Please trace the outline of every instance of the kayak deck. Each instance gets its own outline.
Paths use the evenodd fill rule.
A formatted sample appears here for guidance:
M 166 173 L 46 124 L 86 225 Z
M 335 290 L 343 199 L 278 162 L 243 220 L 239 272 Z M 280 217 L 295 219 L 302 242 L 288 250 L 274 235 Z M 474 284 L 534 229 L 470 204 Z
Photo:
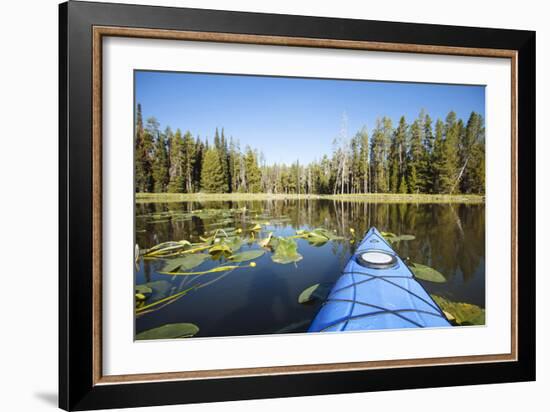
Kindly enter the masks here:
M 446 327 L 450 325 L 442 311 L 425 290 L 420 283 L 415 280 L 412 273 L 379 232 L 375 228 L 371 228 L 344 269 L 342 275 L 335 284 L 323 305 L 309 328 L 309 332 L 368 330 L 434 327 Z M 365 252 L 379 259 L 380 256 L 391 256 L 390 266 L 374 263 L 367 267 L 362 257 Z

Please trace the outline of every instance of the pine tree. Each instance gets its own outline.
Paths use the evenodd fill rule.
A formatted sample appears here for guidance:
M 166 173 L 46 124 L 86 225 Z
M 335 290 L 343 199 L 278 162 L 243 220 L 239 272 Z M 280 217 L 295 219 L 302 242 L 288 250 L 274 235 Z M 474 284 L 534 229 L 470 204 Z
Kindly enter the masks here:
M 201 140 L 199 136 L 198 136 L 195 143 L 195 150 L 194 148 L 195 156 L 194 155 L 195 160 L 193 166 L 193 179 L 192 177 L 193 185 L 193 192 L 198 192 L 201 188 L 201 180 L 202 162 L 204 155 L 204 145 Z
M 468 193 L 472 193 L 485 194 L 485 146 L 484 137 L 482 137 L 482 140 L 474 145 L 472 151 L 472 160 L 471 173 L 473 177 L 471 181 L 471 186 L 468 190 Z
M 484 133 L 483 120 L 479 114 L 472 112 L 467 123 L 465 131 L 462 136 L 459 153 L 460 163 L 460 191 L 463 193 L 479 193 L 483 192 L 484 180 L 484 154 Z
M 231 185 L 230 164 L 228 143 L 225 137 L 224 129 L 223 127 L 221 132 L 220 147 L 220 151 L 219 153 L 220 157 L 220 161 L 222 168 L 222 173 L 224 181 L 224 192 L 232 192 Z
M 396 129 L 392 128 L 391 119 L 385 117 L 378 119 L 370 139 L 365 126 L 348 141 L 345 120 L 340 139 L 335 139 L 332 154 L 306 164 L 296 161 L 289 165 L 281 164 L 266 165 L 264 154 L 248 146 L 241 152 L 238 141 L 225 139 L 225 129 L 216 130 L 213 146 L 194 137 L 187 131 L 184 136 L 179 129 L 174 134 L 168 126 L 163 134 L 159 130 L 159 122 L 154 118 L 149 118 L 144 128 L 141 105 L 137 105 L 135 136 L 135 158 L 136 192 L 157 192 L 190 193 L 202 190 L 215 193 L 229 192 L 318 194 L 379 193 L 485 193 L 485 143 L 483 118 L 473 111 L 466 124 L 451 111 L 443 122 L 438 118 L 433 131 L 431 118 L 423 110 L 409 127 L 403 115 Z
M 182 176 L 184 181 L 183 186 L 185 192 L 189 193 L 193 192 L 193 170 L 196 157 L 195 148 L 195 142 L 190 132 L 188 130 L 183 137 L 182 144 L 181 152 L 182 156 Z
M 135 148 L 135 176 L 136 192 L 151 192 L 153 189 L 152 162 L 153 150 L 153 137 L 150 132 L 144 129 L 143 124 L 141 103 L 137 105 L 136 125 Z
M 171 137 L 169 147 L 170 145 L 170 150 L 169 157 L 170 161 L 169 176 L 169 183 L 167 189 L 168 192 L 173 193 L 183 193 L 184 191 L 185 179 L 183 173 L 183 162 L 182 158 L 183 144 L 183 140 L 181 130 L 177 129 L 175 133 Z
M 431 157 L 432 161 L 433 179 L 433 193 L 443 193 L 444 191 L 442 188 L 442 174 L 444 171 L 445 166 L 443 132 L 444 127 L 443 122 L 438 118 L 435 125 L 435 135 L 434 139 L 433 152 Z
M 261 188 L 261 172 L 258 166 L 257 156 L 255 152 L 249 147 L 247 147 L 244 161 L 245 163 L 247 190 L 248 193 L 256 193 L 260 192 Z
M 456 119 L 456 114 L 452 111 L 447 115 L 445 124 L 443 127 L 444 138 L 440 143 L 437 149 L 434 172 L 436 176 L 436 187 L 437 193 L 451 193 L 455 185 L 457 176 L 458 154 L 458 142 L 460 130 L 460 126 Z M 437 145 L 437 135 L 436 137 L 436 147 Z
M 407 145 L 406 146 L 407 136 L 407 129 L 408 127 L 404 116 L 402 116 L 398 126 L 394 133 L 390 149 L 390 156 L 391 160 L 390 167 L 390 192 L 407 193 L 406 180 L 406 173 Z
M 400 183 L 399 167 L 399 163 L 398 159 L 397 154 L 394 150 L 393 143 L 390 149 L 389 175 L 389 192 L 394 193 L 398 192 L 399 183 Z
M 424 157 L 423 138 L 423 128 L 420 119 L 424 119 L 422 115 L 418 119 L 413 122 L 410 131 L 410 140 L 407 161 L 407 181 L 409 193 L 419 193 L 423 191 L 425 187 L 425 184 L 423 180 L 423 176 L 419 173 L 422 169 L 422 162 Z
M 161 193 L 165 191 L 169 180 L 168 169 L 168 159 L 165 136 L 163 134 L 159 134 L 158 138 L 155 144 L 154 156 L 153 160 L 152 171 L 154 183 L 154 192 Z
M 446 118 L 445 131 L 445 143 L 446 163 L 445 176 L 449 183 L 444 193 L 451 193 L 455 187 L 458 174 L 458 150 L 460 135 L 463 128 L 462 120 L 457 121 L 456 113 L 452 110 Z
M 433 193 L 434 189 L 434 159 L 433 152 L 435 141 L 435 137 L 432 128 L 432 120 L 430 116 L 426 114 L 423 121 L 423 148 L 422 150 L 423 154 L 418 173 L 422 182 L 422 193 Z
M 209 148 L 205 153 L 202 167 L 201 180 L 201 187 L 205 192 L 212 193 L 222 193 L 224 189 L 224 184 L 221 165 L 219 159 L 218 151 L 214 148 Z
M 389 184 L 388 173 L 388 153 L 392 132 L 392 126 L 391 119 L 384 117 L 382 119 L 378 119 L 376 127 L 373 133 L 373 137 L 371 143 L 371 159 L 372 179 L 371 192 L 380 193 L 384 193 L 388 191 Z
M 369 138 L 367 130 L 365 125 L 359 133 L 359 176 L 360 182 L 359 186 L 361 192 L 365 193 L 369 192 L 370 176 L 369 155 L 370 157 L 369 148 Z
M 231 136 L 229 146 L 229 154 L 228 159 L 229 165 L 230 187 L 230 192 L 237 192 L 239 188 L 238 187 L 238 165 L 239 161 L 238 156 L 240 155 L 238 145 Z
M 219 151 L 221 150 L 221 142 L 218 129 L 217 126 L 215 130 L 214 143 L 214 148 Z
M 360 137 L 359 132 L 351 139 L 350 146 L 350 160 L 349 181 L 350 179 L 349 188 L 349 192 L 354 193 L 359 192 L 359 185 L 361 181 L 359 174 L 360 162 L 360 150 L 359 152 L 360 144 Z
M 320 164 L 320 170 L 321 174 L 319 178 L 319 185 L 320 189 L 319 194 L 327 194 L 331 193 L 330 183 L 331 181 L 331 167 L 330 160 L 327 155 L 323 155 Z

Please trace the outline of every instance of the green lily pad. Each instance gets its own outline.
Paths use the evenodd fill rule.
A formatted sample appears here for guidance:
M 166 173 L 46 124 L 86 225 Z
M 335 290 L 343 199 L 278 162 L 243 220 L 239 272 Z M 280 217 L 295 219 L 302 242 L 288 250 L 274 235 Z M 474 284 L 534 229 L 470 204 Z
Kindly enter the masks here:
M 243 241 L 240 237 L 236 236 L 232 236 L 226 238 L 216 239 L 213 246 L 209 249 L 209 253 L 214 254 L 218 254 L 222 253 L 227 254 L 232 254 L 240 249 L 243 245 Z
M 135 288 L 136 293 L 139 293 L 143 295 L 149 295 L 153 293 L 153 291 L 151 287 L 147 286 L 147 284 L 143 284 L 139 285 L 136 285 Z
M 209 249 L 209 253 L 213 254 L 222 253 L 226 253 L 230 254 L 232 253 L 232 249 L 227 245 L 223 243 L 218 243 Z
M 230 248 L 232 252 L 236 252 L 237 251 L 242 247 L 243 241 L 240 237 L 236 236 L 232 236 L 227 238 L 223 240 L 223 244 L 224 244 Z
M 454 322 L 461 326 L 474 325 L 485 325 L 485 310 L 475 305 L 462 302 L 453 302 L 437 295 L 431 295 L 434 300 L 444 312 L 448 313 L 454 317 Z
M 323 238 L 328 240 L 330 235 L 324 230 L 319 228 L 308 232 L 308 231 L 303 232 L 302 235 L 308 238 Z
M 160 327 L 155 328 L 144 331 L 136 335 L 136 340 L 143 340 L 166 339 L 184 338 L 191 337 L 195 335 L 199 332 L 199 327 L 191 323 L 176 323 L 174 324 L 167 324 Z
M 174 276 L 189 276 L 202 275 L 221 272 L 247 268 L 256 266 L 254 262 L 252 262 L 248 265 L 241 266 L 237 265 L 222 265 L 206 270 L 200 271 L 178 272 L 159 272 L 159 274 L 169 275 Z
M 251 250 L 247 251 L 244 251 L 233 255 L 227 258 L 233 262 L 241 262 L 253 260 L 263 255 L 266 252 L 263 250 Z
M 298 237 L 304 238 L 310 245 L 318 247 L 323 245 L 331 240 L 339 240 L 344 238 L 339 236 L 330 231 L 323 228 L 317 228 L 311 231 L 303 230 L 297 230 L 296 232 Z
M 413 273 L 416 278 L 427 281 L 438 283 L 443 283 L 447 281 L 443 274 L 432 268 L 428 266 L 416 263 L 411 262 L 408 266 Z
M 382 232 L 383 237 L 391 244 L 400 242 L 401 241 L 407 241 L 414 240 L 416 236 L 410 234 L 396 235 L 395 234 L 386 232 Z
M 324 301 L 330 292 L 332 287 L 332 283 L 322 283 L 318 284 L 315 284 L 307 288 L 300 294 L 298 298 L 298 302 L 302 304 L 317 301 Z
M 205 261 L 210 258 L 210 255 L 203 253 L 198 253 L 194 254 L 190 254 L 180 257 L 168 260 L 166 262 L 162 269 L 163 272 L 171 272 L 180 269 L 184 271 L 193 269 L 201 264 Z
M 171 241 L 162 243 L 154 246 L 148 250 L 145 251 L 144 256 L 153 257 L 157 257 L 162 258 L 163 255 L 166 255 L 181 251 L 191 246 L 190 242 L 186 240 L 175 242 Z
M 325 237 L 330 240 L 338 240 L 345 239 L 341 236 L 339 236 L 335 234 L 335 233 L 323 228 L 317 228 L 310 232 L 310 235 L 321 236 Z
M 303 257 L 297 251 L 297 246 L 296 242 L 292 239 L 279 238 L 278 243 L 275 249 L 275 253 L 271 257 L 273 262 L 277 263 L 284 264 L 292 263 L 300 261 Z
M 137 304 L 141 304 L 143 305 L 145 301 L 150 302 L 154 302 L 162 299 L 169 295 L 172 289 L 172 284 L 168 281 L 164 280 L 156 281 L 138 285 L 135 285 L 135 292 Z
M 329 239 L 322 237 L 309 237 L 305 239 L 307 240 L 307 241 L 311 246 L 320 247 L 326 244 L 329 240 Z

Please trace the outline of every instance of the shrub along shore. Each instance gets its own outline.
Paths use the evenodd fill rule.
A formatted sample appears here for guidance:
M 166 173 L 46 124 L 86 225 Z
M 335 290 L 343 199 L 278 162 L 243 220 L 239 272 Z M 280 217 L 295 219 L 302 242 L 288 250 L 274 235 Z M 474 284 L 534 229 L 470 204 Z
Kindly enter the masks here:
M 136 203 L 169 202 L 202 201 L 237 201 L 288 200 L 325 199 L 339 201 L 364 202 L 377 203 L 462 203 L 481 204 L 485 202 L 485 196 L 481 195 L 465 194 L 412 194 L 378 193 L 331 195 L 301 194 L 241 193 L 136 193 Z

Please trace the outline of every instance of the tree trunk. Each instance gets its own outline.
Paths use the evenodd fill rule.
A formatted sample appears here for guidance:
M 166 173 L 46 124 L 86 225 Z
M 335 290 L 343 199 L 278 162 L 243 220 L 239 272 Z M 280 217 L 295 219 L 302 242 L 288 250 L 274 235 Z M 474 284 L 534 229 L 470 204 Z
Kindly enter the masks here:
M 451 189 L 449 194 L 451 194 L 453 193 L 456 186 L 460 180 L 465 169 L 469 160 L 469 156 L 470 158 L 469 154 L 464 164 L 460 171 L 460 172 L 454 184 Z

